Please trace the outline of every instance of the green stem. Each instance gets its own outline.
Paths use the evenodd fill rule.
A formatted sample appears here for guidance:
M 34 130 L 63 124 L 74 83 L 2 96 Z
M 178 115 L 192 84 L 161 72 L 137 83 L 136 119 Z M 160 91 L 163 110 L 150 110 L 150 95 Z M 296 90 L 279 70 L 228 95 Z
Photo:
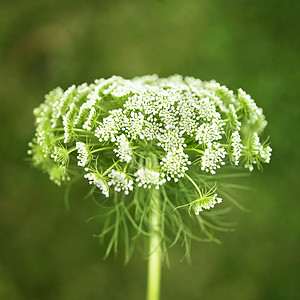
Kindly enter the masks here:
M 113 149 L 113 147 L 102 147 L 104 148 L 100 148 L 92 150 L 91 153 L 94 153 L 102 151 L 109 150 Z M 97 145 L 96 143 L 95 145 Z
M 197 191 L 200 197 L 202 198 L 202 194 L 198 186 L 194 181 L 194 179 L 193 181 L 191 177 L 190 177 L 185 173 L 184 172 L 185 178 L 186 176 L 188 180 L 193 184 Z
M 149 241 L 149 250 L 148 271 L 147 294 L 147 300 L 159 300 L 160 296 L 160 290 L 161 268 L 161 238 L 159 234 L 160 228 L 160 196 L 159 191 L 153 188 L 152 190 L 150 202 L 152 207 L 150 218 L 151 229 Z

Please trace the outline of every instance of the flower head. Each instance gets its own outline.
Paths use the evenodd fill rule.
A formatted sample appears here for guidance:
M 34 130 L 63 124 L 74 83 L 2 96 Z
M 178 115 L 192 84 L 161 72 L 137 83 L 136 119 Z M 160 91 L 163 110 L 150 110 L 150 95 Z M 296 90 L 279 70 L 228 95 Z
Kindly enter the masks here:
M 172 177 L 176 181 L 174 182 L 178 181 L 178 178 L 183 177 L 185 172 L 188 170 L 188 165 L 192 163 L 188 160 L 188 155 L 184 153 L 183 149 L 182 147 L 178 149 L 174 148 L 170 151 L 168 151 L 165 157 L 163 157 L 160 164 L 163 172 L 163 176 L 167 175 L 167 180 L 170 181 Z
M 227 165 L 247 167 L 250 171 L 256 166 L 261 169 L 262 163 L 269 163 L 272 149 L 262 139 L 261 135 L 267 123 L 262 110 L 249 95 L 240 89 L 236 93 L 214 81 L 205 82 L 195 78 L 176 75 L 161 79 L 156 75 L 148 75 L 127 80 L 115 75 L 107 79 L 99 79 L 91 84 L 73 85 L 64 91 L 59 87 L 46 95 L 44 103 L 34 110 L 36 129 L 35 137 L 29 145 L 33 164 L 49 174 L 50 179 L 59 185 L 75 176 L 87 179 L 94 189 L 98 188 L 111 204 L 117 216 L 115 225 L 111 225 L 110 212 L 103 231 L 104 235 L 122 224 L 127 239 L 130 231 L 127 227 L 127 221 L 136 229 L 146 235 L 149 231 L 149 214 L 151 214 L 152 197 L 156 196 L 163 200 L 156 206 L 163 221 L 159 234 L 163 235 L 165 224 L 168 231 L 172 232 L 176 241 L 181 234 L 185 243 L 194 236 L 175 207 L 188 207 L 196 213 L 201 228 L 209 238 L 213 239 L 208 230 L 203 230 L 204 222 L 201 215 L 205 217 L 209 213 L 201 211 L 211 209 L 223 200 L 216 194 L 223 195 L 221 189 L 204 190 L 220 178 L 217 173 Z M 112 237 L 117 240 L 117 228 Z M 191 199 L 197 190 L 196 201 Z M 110 241 L 110 249 L 114 248 Z
M 113 186 L 115 191 L 120 192 L 120 191 L 124 191 L 126 195 L 130 193 L 128 192 L 133 190 L 133 180 L 129 178 L 126 174 L 126 173 L 112 169 L 108 176 L 110 179 L 110 181 L 108 183 L 109 186 Z
M 199 215 L 200 212 L 204 210 L 203 209 L 209 210 L 210 208 L 214 208 L 215 204 L 219 204 L 222 202 L 222 198 L 218 197 L 216 193 L 215 194 L 209 195 L 205 195 L 197 200 L 192 206 L 194 211 L 196 215 Z
M 116 142 L 117 148 L 113 150 L 116 154 L 117 157 L 119 157 L 121 162 L 124 161 L 128 163 L 129 163 L 132 158 L 132 150 L 130 144 L 130 143 L 124 134 L 121 135 L 116 137 Z
M 272 150 L 270 146 L 265 146 L 261 144 L 260 139 L 257 132 L 253 132 L 250 136 L 245 147 L 245 158 L 246 164 L 245 162 L 245 167 L 250 169 L 248 170 L 252 171 L 253 169 L 253 164 L 259 165 L 257 166 L 260 167 L 261 163 L 269 163 L 270 161 L 271 154 Z
M 77 165 L 83 167 L 87 165 L 90 159 L 90 151 L 88 145 L 82 142 L 76 142 L 76 148 L 78 152 L 78 156 L 77 157 L 78 161 Z
M 224 159 L 227 153 L 224 147 L 222 147 L 220 143 L 208 143 L 207 147 L 204 152 L 203 156 L 201 158 L 201 170 L 215 174 L 217 169 L 218 169 L 223 165 L 225 165 Z
M 136 183 L 137 181 L 139 187 L 150 188 L 154 185 L 157 188 L 155 189 L 159 189 L 159 186 L 165 183 L 167 179 L 163 178 L 162 179 L 162 174 L 153 170 L 151 170 L 147 168 L 141 168 L 137 170 L 137 171 L 134 175 L 136 178 Z
M 241 139 L 240 135 L 238 131 L 236 131 L 232 133 L 231 140 L 231 147 L 233 160 L 235 165 L 237 165 L 239 164 L 239 160 L 241 156 L 242 148 L 243 147 L 241 143 Z
M 111 159 L 111 164 L 116 163 L 121 171 L 127 165 L 128 171 L 135 175 L 131 179 L 139 187 L 152 185 L 160 187 L 172 179 L 176 182 L 188 172 L 192 163 L 197 164 L 203 172 L 214 174 L 223 166 L 232 162 L 235 166 L 241 163 L 252 170 L 253 164 L 269 163 L 271 154 L 271 148 L 260 143 L 259 133 L 263 130 L 264 117 L 261 110 L 250 96 L 240 89 L 236 95 L 226 87 L 214 81 L 206 82 L 190 77 L 184 78 L 178 75 L 160 79 L 156 75 L 140 77 L 128 80 L 115 76 L 108 79 L 100 79 L 89 85 L 72 86 L 64 92 L 58 88 L 46 95 L 46 101 L 35 110 L 37 131 L 31 148 L 36 150 L 31 152 L 35 161 L 40 161 L 39 150 L 46 159 L 52 159 L 64 168 L 68 168 L 72 158 L 74 145 L 78 153 L 77 164 L 81 167 L 89 167 L 96 163 L 99 167 L 110 166 L 107 160 Z M 153 155 L 159 160 L 157 170 L 153 171 L 146 164 L 148 157 Z M 116 185 L 115 191 L 130 191 L 121 185 Z M 114 162 L 113 157 L 117 157 L 118 163 Z M 145 163 L 138 162 L 142 157 Z M 159 173 L 159 179 L 153 179 Z
M 37 128 L 36 139 L 32 142 L 42 151 L 45 158 L 49 157 L 67 168 L 74 143 L 77 151 L 78 166 L 84 167 L 96 162 L 100 165 L 103 157 L 102 149 L 110 149 L 119 160 L 119 167 L 123 169 L 122 163 L 128 164 L 132 174 L 140 174 L 134 179 L 138 185 L 142 182 L 141 175 L 138 170 L 147 170 L 146 165 L 140 166 L 137 157 L 144 157 L 146 162 L 148 156 L 155 155 L 160 163 L 157 172 L 169 180 L 173 178 L 177 182 L 189 169 L 191 162 L 199 162 L 202 171 L 215 174 L 217 170 L 232 161 L 236 166 L 241 160 L 247 168 L 262 162 L 269 163 L 272 149 L 261 144 L 259 137 L 264 121 L 262 111 L 250 96 L 239 88 L 237 96 L 227 88 L 213 81 L 207 83 L 191 77 L 174 76 L 161 79 L 156 76 L 145 76 L 127 80 L 113 75 L 113 78 L 96 80 L 92 85 L 72 86 L 64 92 L 59 88 L 47 95 L 45 103 L 35 110 Z M 193 148 L 198 152 L 197 161 L 193 157 Z M 97 155 L 91 155 L 89 144 L 93 145 L 93 150 Z M 32 154 L 38 158 L 37 150 Z
M 109 187 L 106 181 L 104 180 L 102 175 L 98 173 L 93 173 L 92 172 L 85 174 L 84 177 L 85 178 L 89 180 L 89 184 L 93 184 L 101 190 L 102 194 L 103 194 L 107 197 L 109 197 Z
M 213 186 L 210 190 L 206 191 L 203 194 L 199 189 L 199 194 L 197 198 L 189 203 L 180 206 L 175 208 L 176 209 L 188 206 L 189 208 L 189 214 L 192 209 L 194 211 L 195 215 L 197 215 L 205 209 L 205 210 L 209 210 L 215 206 L 217 204 L 223 203 L 222 202 L 222 198 L 218 197 L 217 193 L 215 193 L 216 189 L 216 186 Z

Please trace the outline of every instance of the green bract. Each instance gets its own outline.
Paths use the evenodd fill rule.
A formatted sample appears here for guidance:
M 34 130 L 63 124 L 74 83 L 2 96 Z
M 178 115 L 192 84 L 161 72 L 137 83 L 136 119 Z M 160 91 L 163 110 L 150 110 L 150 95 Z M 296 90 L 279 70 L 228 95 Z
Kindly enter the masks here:
M 228 166 L 238 166 L 245 167 L 252 171 L 254 165 L 260 167 L 261 163 L 269 163 L 272 149 L 260 141 L 259 137 L 267 123 L 262 111 L 249 96 L 241 88 L 236 95 L 227 88 L 214 81 L 204 82 L 198 79 L 176 75 L 164 79 L 153 75 L 134 78 L 130 80 L 115 76 L 108 79 L 100 79 L 91 84 L 73 85 L 65 91 L 58 88 L 48 94 L 44 103 L 34 110 L 36 121 L 36 136 L 30 145 L 33 164 L 48 173 L 51 180 L 60 185 L 62 181 L 68 181 L 74 176 L 80 176 L 88 182 L 105 197 L 110 197 L 111 209 L 119 216 L 113 227 L 108 220 L 101 236 L 114 231 L 116 226 L 123 226 L 128 232 L 135 231 L 139 234 L 148 235 L 149 225 L 147 213 L 151 191 L 158 190 L 161 196 L 161 234 L 167 242 L 169 234 L 176 241 L 181 237 L 187 243 L 188 238 L 193 238 L 189 221 L 183 221 L 182 211 L 187 210 L 175 208 L 188 206 L 194 210 L 195 217 L 206 237 L 213 239 L 210 231 L 205 228 L 210 224 L 205 218 L 215 217 L 212 211 L 206 211 L 223 200 L 217 196 L 219 189 L 214 185 L 218 178 L 218 169 Z

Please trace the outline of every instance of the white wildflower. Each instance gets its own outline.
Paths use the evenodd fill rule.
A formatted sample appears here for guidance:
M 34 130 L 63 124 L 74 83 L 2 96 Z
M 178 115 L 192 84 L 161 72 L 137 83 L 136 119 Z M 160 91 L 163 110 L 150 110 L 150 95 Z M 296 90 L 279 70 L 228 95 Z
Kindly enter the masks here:
M 55 102 L 53 106 L 53 110 L 51 122 L 52 123 L 51 127 L 54 128 L 55 128 L 59 119 L 61 115 L 63 115 L 66 110 L 68 109 L 69 105 L 69 101 L 73 100 L 71 99 L 72 95 L 76 89 L 75 85 L 73 85 L 67 89 L 59 99 Z
M 156 139 L 158 134 L 161 130 L 161 128 L 162 124 L 157 123 L 155 119 L 150 117 L 148 117 L 147 120 L 144 121 L 144 127 L 141 135 L 148 141 Z
M 77 165 L 82 167 L 86 166 L 90 159 L 90 153 L 89 148 L 85 143 L 81 142 L 76 142 L 76 148 L 78 152 L 78 156 L 77 157 L 78 161 Z
M 231 141 L 232 157 L 233 155 L 235 165 L 237 165 L 239 164 L 239 160 L 241 156 L 242 148 L 241 139 L 238 131 L 234 131 L 236 132 L 233 132 L 231 137 Z
M 193 208 L 196 215 L 200 215 L 198 214 L 205 209 L 209 210 L 210 208 L 214 208 L 215 204 L 219 204 L 222 202 L 222 198 L 218 197 L 217 194 L 212 194 L 214 195 L 209 195 L 204 197 L 195 203 L 193 204 Z
M 66 168 L 68 164 L 69 160 L 69 155 L 68 151 L 65 147 L 61 146 L 55 146 L 51 155 L 51 159 L 52 157 L 56 162 L 60 162 L 62 168 Z
M 196 118 L 188 117 L 182 117 L 182 118 L 179 123 L 179 128 L 181 136 L 182 135 L 186 133 L 188 135 L 192 136 L 196 130 L 199 125 L 198 124 Z
M 254 132 L 249 142 L 248 150 L 250 151 L 250 154 L 255 164 L 260 160 L 261 160 L 266 163 L 268 163 L 270 162 L 271 154 L 272 150 L 270 146 L 268 146 L 264 147 L 261 143 L 258 135 L 257 132 Z
M 43 152 L 45 158 L 49 156 L 50 155 L 51 157 L 52 145 L 52 140 L 54 139 L 54 135 L 52 132 L 48 132 L 48 131 L 43 130 L 41 131 L 36 133 L 36 143 L 41 146 L 41 148 Z
M 257 132 L 254 132 L 250 141 L 250 147 L 252 148 L 250 148 L 253 155 L 259 155 L 261 152 L 263 148 L 260 142 L 259 136 L 258 136 Z
M 92 122 L 94 118 L 95 120 L 96 116 L 96 111 L 95 107 L 92 107 L 89 113 L 88 117 L 85 122 L 83 126 L 82 126 L 84 130 L 90 131 L 92 128 Z
M 177 127 L 178 121 L 177 113 L 175 112 L 174 111 L 174 106 L 172 106 L 170 107 L 166 101 L 165 105 L 167 106 L 159 110 L 159 117 L 160 117 L 162 122 L 165 126 L 166 130 L 171 130 Z
M 162 158 L 161 162 L 160 162 L 163 173 L 167 174 L 167 178 L 168 182 L 172 177 L 176 181 L 178 181 L 178 178 L 183 177 L 185 173 L 188 169 L 187 165 L 192 164 L 190 163 L 188 155 L 183 152 L 183 148 L 181 147 L 177 149 L 175 148 L 167 152 L 166 156 Z
M 124 117 L 121 109 L 116 109 L 118 110 L 114 110 L 110 111 L 110 115 L 107 117 L 103 119 L 102 123 L 96 128 L 95 133 L 94 135 L 98 138 L 100 142 L 107 141 L 109 141 L 114 142 L 116 138 L 115 137 L 117 134 L 121 126 Z
M 138 186 L 140 187 L 149 188 L 153 185 L 158 189 L 160 185 L 164 184 L 167 181 L 163 178 L 161 178 L 161 174 L 158 172 L 151 170 L 150 170 L 147 168 L 141 168 L 137 170 L 137 171 L 134 175 L 136 178 L 137 183 L 138 181 Z
M 121 162 L 125 161 L 125 162 L 129 163 L 131 161 L 132 157 L 132 150 L 130 144 L 130 143 L 124 134 L 121 135 L 116 137 L 116 144 L 118 148 L 113 150 L 116 154 L 117 157 L 119 157 Z
M 103 93 L 104 95 L 108 95 L 112 93 L 114 89 L 116 89 L 118 85 L 118 82 L 116 81 L 111 80 L 110 84 L 105 88 L 103 89 Z
M 221 165 L 225 165 L 225 162 L 222 160 L 225 158 L 226 154 L 226 150 L 218 143 L 209 143 L 207 148 L 205 150 L 204 154 L 201 158 L 201 170 L 214 174 L 216 173 L 216 169 L 220 168 Z
M 251 97 L 251 96 L 241 89 L 238 89 L 238 99 L 241 105 L 244 110 L 249 123 L 253 124 L 257 122 L 258 121 L 260 121 L 260 126 L 259 130 L 264 130 L 262 129 L 266 126 L 266 122 L 263 115 L 263 110 L 260 108 L 258 108 L 255 102 Z
M 111 95 L 115 97 L 116 98 L 122 98 L 130 94 L 131 92 L 131 91 L 130 87 L 125 86 L 121 85 L 123 86 L 118 86 L 113 90 L 111 91 Z M 127 82 L 130 83 L 130 81 Z
M 172 129 L 174 130 L 162 130 L 163 133 L 161 134 L 157 134 L 157 140 L 159 141 L 157 144 L 157 146 L 161 146 L 165 151 L 169 151 L 172 149 L 177 149 L 181 147 L 184 143 L 185 139 L 181 136 L 180 137 L 179 129 L 177 128 Z
M 130 118 L 126 118 L 125 122 L 125 130 L 127 134 L 128 137 L 134 139 L 141 138 L 144 122 L 144 116 L 141 112 L 135 113 L 137 112 L 131 112 L 130 114 Z
M 259 169 L 262 162 L 269 163 L 272 149 L 259 141 L 259 136 L 266 124 L 262 111 L 250 96 L 239 88 L 237 96 L 226 87 L 214 81 L 206 82 L 190 77 L 184 77 L 177 75 L 166 78 L 159 78 L 156 74 L 127 80 L 117 76 L 106 79 L 100 79 L 89 85 L 73 86 L 64 91 L 59 88 L 48 94 L 44 103 L 34 110 L 37 130 L 29 153 L 35 163 L 43 168 L 48 165 L 42 160 L 52 158 L 51 162 L 67 170 L 73 154 L 73 150 L 77 150 L 77 164 L 90 170 L 93 152 L 96 170 L 108 164 L 105 159 L 112 159 L 116 155 L 119 159 L 114 163 L 116 170 L 126 169 L 126 173 L 112 170 L 107 182 L 99 175 L 104 184 L 113 186 L 115 190 L 129 192 L 133 187 L 133 182 L 128 174 L 134 174 L 137 185 L 144 187 L 158 187 L 173 179 L 176 183 L 184 174 L 188 175 L 190 160 L 195 158 L 195 164 L 199 163 L 202 171 L 215 174 L 216 170 L 230 161 L 237 166 L 241 161 L 251 170 L 255 164 Z M 133 159 L 134 155 L 146 161 L 154 154 L 161 163 L 157 166 L 153 170 L 143 167 Z M 199 154 L 189 156 L 183 151 L 186 150 Z M 95 151 L 91 151 L 90 145 L 100 146 Z M 244 134 L 242 145 L 240 133 Z M 58 174 L 63 171 L 59 170 L 51 173 Z M 58 180 L 64 176 L 57 175 Z M 229 159 L 225 159 L 228 151 Z
M 262 148 L 260 153 L 261 157 L 265 163 L 269 163 L 270 162 L 272 149 L 270 146 L 266 146 L 268 147 L 264 147 L 263 150 Z
M 221 139 L 223 134 L 225 133 L 223 127 L 226 124 L 220 120 L 216 119 L 212 119 L 214 120 L 210 123 L 205 123 L 201 124 L 199 128 L 196 132 L 195 140 L 199 141 L 199 144 L 207 144 L 217 140 Z
M 92 108 L 96 103 L 96 99 L 94 98 L 90 98 L 92 99 L 89 99 L 80 106 L 79 112 L 75 120 L 74 121 L 74 126 L 75 126 L 81 123 Z
M 202 98 L 198 99 L 198 100 L 195 107 L 197 111 L 197 117 L 203 119 L 205 122 L 210 121 L 217 116 L 219 116 L 219 113 L 216 112 L 216 108 L 213 101 L 208 97 L 204 98 Z
M 133 190 L 133 180 L 128 178 L 124 172 L 114 170 L 113 168 L 108 175 L 108 176 L 110 179 L 110 181 L 108 183 L 109 186 L 114 186 L 114 190 L 118 192 L 124 191 L 126 195 L 130 193 L 128 192 Z
M 90 104 L 93 105 L 102 99 L 102 98 L 99 94 L 99 86 L 96 85 L 92 91 L 88 94 L 87 99 L 91 100 L 90 101 Z
M 237 130 L 240 130 L 241 126 L 241 122 L 238 120 L 238 116 L 237 116 L 235 108 L 233 104 L 229 104 L 228 115 L 229 120 L 231 127 Z
M 72 102 L 69 107 L 69 111 L 64 115 L 62 116 L 63 120 L 64 134 L 64 143 L 70 142 L 72 137 L 73 129 L 73 120 L 76 113 L 76 106 L 74 102 Z
M 49 175 L 51 181 L 52 181 L 58 185 L 60 186 L 62 181 L 69 181 L 70 179 L 70 178 L 67 173 L 67 171 L 65 167 L 59 164 L 54 164 L 56 165 L 49 166 L 49 168 L 47 171 Z
M 86 178 L 89 180 L 89 184 L 93 184 L 99 188 L 103 194 L 107 197 L 109 197 L 109 193 L 108 186 L 105 180 L 104 181 L 102 177 L 100 174 L 92 173 L 88 173 L 84 175 L 84 178 Z

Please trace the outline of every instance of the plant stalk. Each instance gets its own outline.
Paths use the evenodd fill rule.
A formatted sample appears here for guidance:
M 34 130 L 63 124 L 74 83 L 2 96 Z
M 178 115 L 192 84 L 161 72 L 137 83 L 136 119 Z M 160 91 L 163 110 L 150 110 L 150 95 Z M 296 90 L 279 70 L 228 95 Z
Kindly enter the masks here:
M 150 201 L 152 208 L 150 218 L 151 230 L 151 234 L 149 238 L 149 247 L 148 270 L 147 293 L 147 300 L 159 300 L 160 296 L 161 267 L 161 238 L 159 233 L 160 231 L 160 195 L 159 191 L 153 188 L 151 192 L 151 197 Z

